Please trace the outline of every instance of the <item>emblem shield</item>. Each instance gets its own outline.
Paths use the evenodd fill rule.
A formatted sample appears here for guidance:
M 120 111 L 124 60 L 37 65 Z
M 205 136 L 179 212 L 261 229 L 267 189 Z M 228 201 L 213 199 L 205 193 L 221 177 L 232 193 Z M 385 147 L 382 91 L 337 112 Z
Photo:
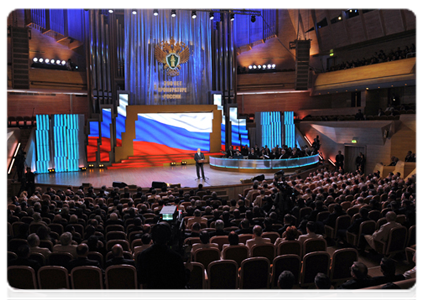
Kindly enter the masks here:
M 166 56 L 166 61 L 170 69 L 174 70 L 175 69 L 178 67 L 180 60 L 180 56 L 174 53 L 171 53 Z

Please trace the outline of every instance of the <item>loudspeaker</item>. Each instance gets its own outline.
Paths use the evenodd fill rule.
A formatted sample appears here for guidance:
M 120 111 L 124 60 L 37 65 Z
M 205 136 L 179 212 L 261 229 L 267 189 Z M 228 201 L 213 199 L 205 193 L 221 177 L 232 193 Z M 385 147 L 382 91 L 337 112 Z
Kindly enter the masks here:
M 262 181 L 266 178 L 265 177 L 262 173 L 262 175 L 259 175 L 253 178 L 253 182 L 254 181 L 258 180 L 256 181 Z
M 112 186 L 114 187 L 123 188 L 127 186 L 127 184 L 123 182 L 113 182 Z
M 153 181 L 152 184 L 152 188 L 157 188 L 161 189 L 168 186 L 167 185 L 165 182 L 161 182 Z

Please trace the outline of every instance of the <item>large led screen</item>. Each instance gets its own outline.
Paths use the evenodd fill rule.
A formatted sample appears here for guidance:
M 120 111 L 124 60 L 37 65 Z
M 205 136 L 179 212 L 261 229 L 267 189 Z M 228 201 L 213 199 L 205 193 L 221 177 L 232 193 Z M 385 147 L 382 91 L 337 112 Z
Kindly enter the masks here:
M 134 155 L 158 155 L 171 154 L 194 153 L 199 148 L 204 152 L 210 152 L 210 134 L 212 131 L 213 112 L 204 112 L 202 113 L 139 113 L 137 121 L 135 123 L 135 132 L 136 136 L 133 141 Z

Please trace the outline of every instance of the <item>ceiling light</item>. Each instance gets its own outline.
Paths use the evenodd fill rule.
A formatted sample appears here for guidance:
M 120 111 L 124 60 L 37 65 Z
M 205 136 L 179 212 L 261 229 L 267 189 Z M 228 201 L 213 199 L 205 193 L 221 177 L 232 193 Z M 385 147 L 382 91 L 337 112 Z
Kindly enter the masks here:
M 262 66 L 260 65 L 258 65 L 258 69 L 261 69 Z
M 64 61 L 63 59 L 61 62 L 62 65 L 65 65 L 66 63 L 65 59 Z
M 38 62 L 38 58 L 34 57 L 33 60 L 33 62 L 36 62 L 34 63 Z
M 49 63 L 49 59 L 45 59 L 45 63 Z
M 255 65 L 253 65 L 253 69 L 256 69 L 258 67 Z
M 275 69 L 276 65 L 274 63 L 272 66 L 272 69 Z
M 55 62 L 54 58 L 53 60 L 52 58 L 50 62 L 52 63 L 50 64 L 52 64 L 56 63 Z
M 43 62 L 43 58 L 40 58 L 39 61 L 41 64 Z
M 136 15 L 137 13 L 136 9 L 135 11 L 134 9 L 132 12 L 133 15 Z
M 235 17 L 234 13 L 231 13 L 230 16 L 230 20 L 233 21 L 234 21 L 234 15 Z
M 252 65 L 248 65 L 250 66 L 247 68 L 252 69 L 253 68 Z
M 191 15 L 192 19 L 195 19 L 197 17 L 196 12 L 197 11 L 192 11 L 192 17 Z
M 209 14 L 209 19 L 212 20 L 214 19 L 214 14 L 215 13 L 211 12 Z
M 158 10 L 156 9 L 153 10 L 153 15 L 156 16 L 158 16 Z
M 175 10 L 171 10 L 171 15 L 172 17 L 176 17 L 176 11 Z
M 265 69 L 266 69 L 266 65 L 263 65 L 262 68 Z
M 109 9 L 108 11 L 109 13 L 113 13 L 113 9 Z

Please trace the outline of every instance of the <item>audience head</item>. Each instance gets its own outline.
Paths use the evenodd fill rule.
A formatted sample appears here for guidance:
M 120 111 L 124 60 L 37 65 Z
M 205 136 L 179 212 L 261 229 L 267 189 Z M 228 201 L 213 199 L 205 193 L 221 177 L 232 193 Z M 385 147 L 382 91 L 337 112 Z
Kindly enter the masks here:
M 355 261 L 351 267 L 351 273 L 352 277 L 358 280 L 360 280 L 366 278 L 368 273 L 368 269 L 366 265 L 364 263 L 357 261 Z
M 72 240 L 72 234 L 69 232 L 65 232 L 63 233 L 62 233 L 59 239 L 62 246 L 66 246 L 70 244 Z
M 123 257 L 123 248 L 120 244 L 116 244 L 114 245 L 113 245 L 111 250 L 113 257 L 117 258 L 122 257 Z
M 216 220 L 215 223 L 215 229 L 220 231 L 221 230 L 225 229 L 224 228 L 224 223 L 223 221 L 219 219 L 220 220 Z
M 141 237 L 141 240 L 144 246 L 145 245 L 150 244 L 151 242 L 151 238 L 150 234 L 145 233 L 145 235 L 144 233 Z
M 295 240 L 297 238 L 298 232 L 296 227 L 294 226 L 290 226 L 288 227 L 287 227 L 285 236 L 286 240 Z
M 200 235 L 200 239 L 203 245 L 204 244 L 208 244 L 210 240 L 210 236 L 208 232 L 204 230 L 205 231 L 201 231 Z
M 380 266 L 382 272 L 384 276 L 391 276 L 395 275 L 396 268 L 395 263 L 392 259 L 386 258 L 385 257 L 381 259 Z
M 88 245 L 84 243 L 82 243 L 78 245 L 76 249 L 76 254 L 77 252 L 78 257 L 86 257 L 88 255 L 89 249 Z
M 396 216 L 397 217 L 395 212 L 391 211 L 390 211 L 386 213 L 386 218 L 388 222 L 394 222 L 396 220 Z
M 37 234 L 35 233 L 30 233 L 32 234 L 28 235 L 27 240 L 30 247 L 35 247 L 39 246 L 40 242 L 40 240 Z
M 292 272 L 287 270 L 285 270 L 279 275 L 278 280 L 278 287 L 281 289 L 292 289 L 295 283 L 295 278 Z
M 318 273 L 315 277 L 314 282 L 317 289 L 330 289 L 331 287 L 331 283 L 330 279 L 326 274 L 322 273 Z
M 239 238 L 238 234 L 235 231 L 231 231 L 228 235 L 228 240 L 230 245 L 238 245 L 239 243 Z
M 381 289 L 382 295 L 382 299 L 386 299 L 386 300 L 394 298 L 397 300 L 400 299 L 404 299 L 404 294 L 399 286 L 394 283 L 390 282 L 381 287 L 383 288 Z
M 262 234 L 262 227 L 259 225 L 255 225 L 253 228 L 253 233 L 256 237 L 260 237 Z
M 316 223 L 312 221 L 308 221 L 306 225 L 306 228 L 308 232 L 310 232 L 315 233 L 316 229 Z

